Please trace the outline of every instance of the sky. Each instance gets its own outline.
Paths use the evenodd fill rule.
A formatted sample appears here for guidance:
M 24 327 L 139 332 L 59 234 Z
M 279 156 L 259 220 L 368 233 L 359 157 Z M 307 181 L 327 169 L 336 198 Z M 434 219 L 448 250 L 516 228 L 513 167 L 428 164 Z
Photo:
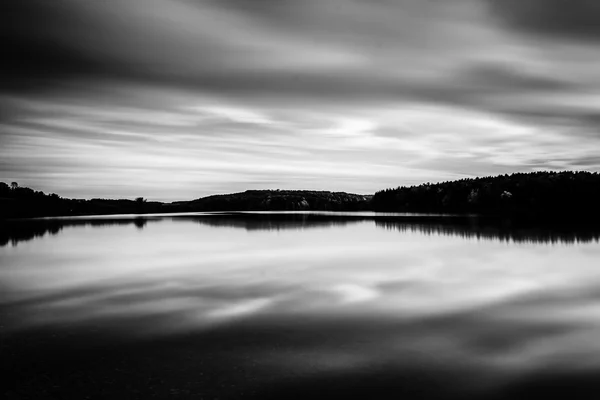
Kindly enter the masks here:
M 313 189 L 369 194 L 384 188 L 498 174 L 547 170 L 600 170 L 600 3 L 596 0 L 102 0 L 6 0 L 0 4 L 0 36 L 3 46 L 0 68 L 0 180 L 76 198 L 145 198 L 164 201 L 188 200 L 212 194 L 238 192 L 250 189 Z

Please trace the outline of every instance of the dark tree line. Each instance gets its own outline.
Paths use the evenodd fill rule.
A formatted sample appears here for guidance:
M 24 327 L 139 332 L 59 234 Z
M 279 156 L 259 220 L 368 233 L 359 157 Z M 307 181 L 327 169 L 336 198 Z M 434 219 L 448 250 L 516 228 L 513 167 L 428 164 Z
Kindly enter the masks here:
M 468 179 L 432 184 L 428 183 L 417 186 L 388 189 L 375 193 L 372 200 L 372 208 L 376 211 L 455 213 L 518 214 L 536 216 L 546 215 L 579 216 L 600 214 L 600 174 L 588 172 L 568 171 L 566 172 L 543 172 L 523 173 Z
M 0 181 L 0 218 L 11 218 L 90 215 L 189 212 L 216 211 L 257 211 L 280 210 L 284 211 L 307 210 L 354 211 L 370 209 L 370 197 L 339 192 L 317 191 L 263 190 L 251 190 L 240 193 L 210 196 L 194 200 L 170 203 L 150 202 L 140 196 L 133 200 L 121 199 L 117 200 L 105 199 L 94 199 L 88 200 L 63 198 L 55 194 L 48 194 L 25 187 L 21 187 L 16 183 L 9 185 Z
M 12 182 L 10 186 L 4 182 L 0 182 L 0 218 L 41 217 L 56 216 L 112 214 L 147 213 L 162 211 L 161 203 L 155 203 L 147 202 L 141 197 L 135 200 L 119 199 L 121 200 L 94 199 L 88 200 L 63 198 L 54 193 L 50 194 L 19 186 L 17 182 Z
M 110 214 L 160 213 L 194 211 L 235 211 L 316 210 L 349 211 L 367 210 L 380 211 L 444 213 L 469 213 L 520 216 L 541 216 L 550 215 L 568 218 L 572 216 L 600 217 L 600 174 L 588 172 L 546 172 L 522 173 L 453 181 L 434 184 L 428 183 L 416 186 L 382 190 L 371 197 L 340 192 L 275 190 L 251 190 L 240 193 L 210 196 L 190 201 L 169 203 L 149 202 L 141 197 L 131 200 L 93 199 L 89 200 L 69 199 L 20 186 L 14 182 L 10 185 L 0 182 L 0 218 Z

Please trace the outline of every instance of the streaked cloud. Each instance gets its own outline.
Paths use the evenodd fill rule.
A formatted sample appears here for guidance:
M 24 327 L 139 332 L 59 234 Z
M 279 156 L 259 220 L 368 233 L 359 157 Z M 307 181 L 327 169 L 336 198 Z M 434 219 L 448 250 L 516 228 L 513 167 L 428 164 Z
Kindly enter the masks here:
M 548 35 L 554 38 L 562 37 L 575 40 L 587 39 L 596 40 L 600 38 L 600 4 L 592 0 L 489 0 L 495 13 L 512 27 L 534 34 Z
M 309 0 L 305 1 L 113 0 L 98 2 L 25 0 L 0 6 L 0 30 L 8 57 L 0 66 L 0 179 L 72 197 L 145 197 L 162 200 L 188 199 L 215 193 L 264 188 L 324 189 L 368 193 L 385 187 L 482 175 L 542 169 L 600 169 L 600 161 L 593 151 L 600 143 L 597 126 L 600 113 L 600 74 L 594 66 L 600 61 L 595 24 L 599 8 L 587 1 L 405 0 Z

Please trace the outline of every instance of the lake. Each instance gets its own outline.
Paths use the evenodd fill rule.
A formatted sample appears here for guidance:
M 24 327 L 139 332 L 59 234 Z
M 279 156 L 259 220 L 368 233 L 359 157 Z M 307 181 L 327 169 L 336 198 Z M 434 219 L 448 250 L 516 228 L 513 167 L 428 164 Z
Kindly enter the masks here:
M 596 399 L 600 384 L 600 229 L 579 226 L 519 225 L 470 217 L 358 213 L 211 213 L 205 214 L 87 217 L 11 222 L 0 233 L 0 363 L 4 380 L 0 397 L 9 399 L 218 398 L 331 398 L 353 395 L 367 398 L 454 399 L 472 398 L 511 399 L 543 395 Z

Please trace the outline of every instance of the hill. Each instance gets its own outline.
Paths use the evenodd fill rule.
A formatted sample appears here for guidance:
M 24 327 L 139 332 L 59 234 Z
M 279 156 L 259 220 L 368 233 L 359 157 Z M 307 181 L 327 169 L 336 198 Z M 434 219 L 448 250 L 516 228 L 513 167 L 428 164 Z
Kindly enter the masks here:
M 172 203 L 172 206 L 190 211 L 241 211 L 310 210 L 333 211 L 356 211 L 369 209 L 371 196 L 352 194 L 340 192 L 292 190 L 250 190 L 239 193 L 210 196 L 187 202 L 180 202 Z
M 54 194 L 48 194 L 15 184 L 10 186 L 0 181 L 0 218 L 11 218 L 90 215 L 130 214 L 186 212 L 217 211 L 270 211 L 311 210 L 334 211 L 355 211 L 368 209 L 371 197 L 341 192 L 274 190 L 251 190 L 239 193 L 208 196 L 194 200 L 169 203 L 149 202 L 140 197 L 134 200 L 124 199 L 67 199 Z

